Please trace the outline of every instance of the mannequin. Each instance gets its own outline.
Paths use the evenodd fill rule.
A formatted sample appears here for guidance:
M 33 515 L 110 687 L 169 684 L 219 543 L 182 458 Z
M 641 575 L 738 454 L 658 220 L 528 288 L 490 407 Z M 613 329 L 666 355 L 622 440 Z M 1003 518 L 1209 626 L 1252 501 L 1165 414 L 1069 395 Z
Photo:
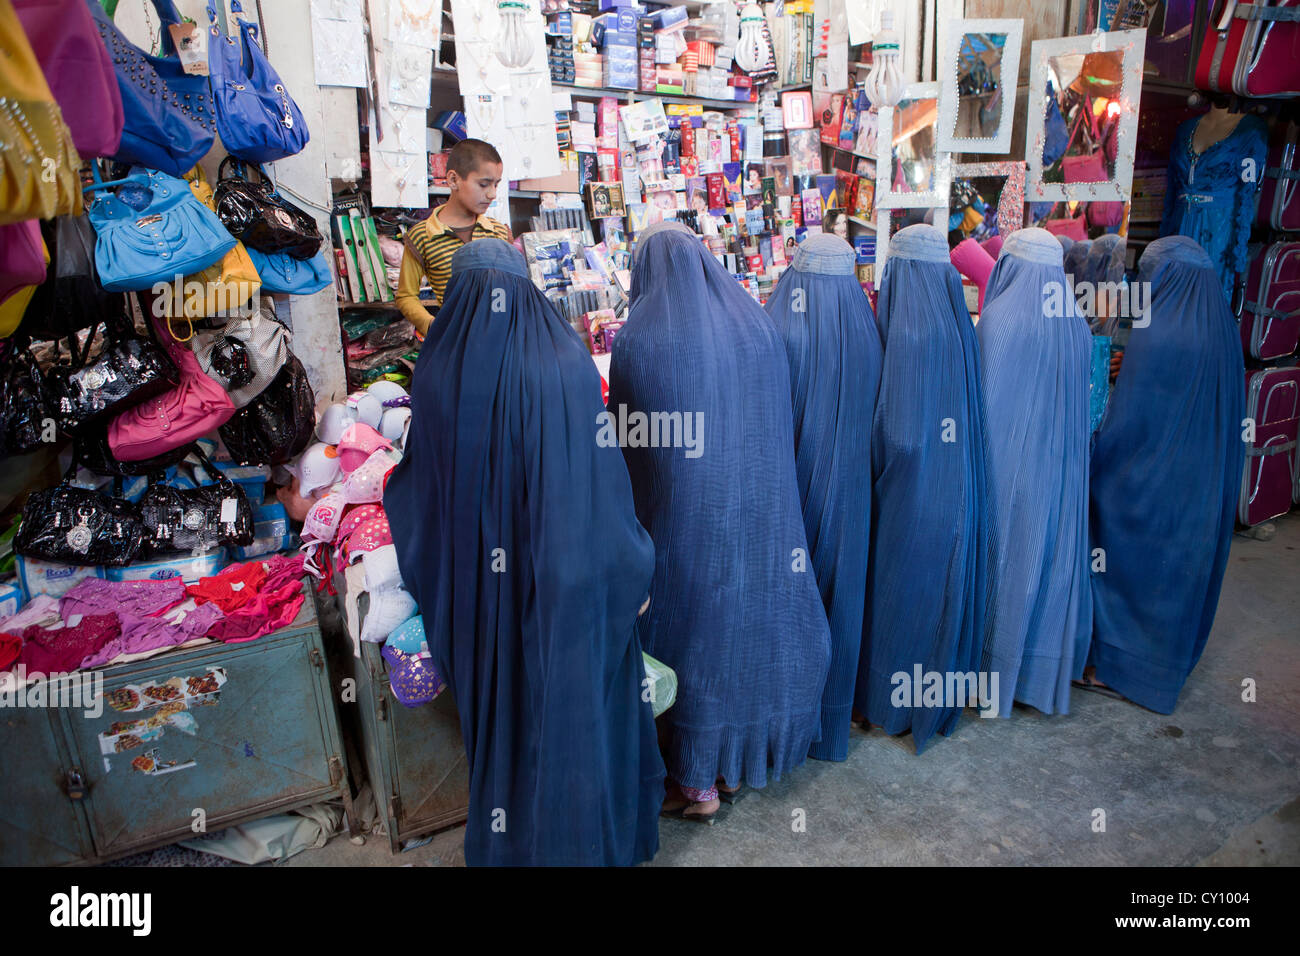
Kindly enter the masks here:
M 1182 235 L 1192 238 L 1204 248 L 1218 273 L 1225 296 L 1230 302 L 1237 273 L 1246 271 L 1248 263 L 1246 247 L 1265 165 L 1268 129 L 1259 117 L 1230 111 L 1228 96 L 1210 93 L 1211 111 L 1180 124 L 1171 151 L 1161 236 Z

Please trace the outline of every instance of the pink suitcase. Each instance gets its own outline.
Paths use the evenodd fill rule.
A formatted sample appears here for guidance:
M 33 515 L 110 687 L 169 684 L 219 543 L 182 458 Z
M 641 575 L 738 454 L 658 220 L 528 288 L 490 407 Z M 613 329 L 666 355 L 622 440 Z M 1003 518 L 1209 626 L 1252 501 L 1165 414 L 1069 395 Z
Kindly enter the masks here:
M 1244 352 L 1255 359 L 1269 361 L 1292 355 L 1300 341 L 1300 242 L 1279 242 L 1263 246 L 1252 256 L 1241 311 L 1240 331 Z
M 1249 97 L 1290 97 L 1300 95 L 1300 0 L 1267 0 L 1250 3 L 1238 0 L 1234 16 L 1247 18 L 1248 26 L 1242 47 L 1249 53 L 1238 58 L 1233 84 L 1237 93 Z
M 1243 525 L 1252 526 L 1290 511 L 1295 488 L 1296 443 L 1300 426 L 1300 368 L 1256 369 L 1247 374 L 1247 415 L 1255 421 L 1255 441 L 1247 450 L 1238 507 L 1238 519 Z
M 1300 231 L 1300 170 L 1297 161 L 1297 142 L 1299 130 L 1294 122 L 1278 126 L 1269 151 L 1256 214 L 1256 224 L 1269 228 L 1286 231 Z

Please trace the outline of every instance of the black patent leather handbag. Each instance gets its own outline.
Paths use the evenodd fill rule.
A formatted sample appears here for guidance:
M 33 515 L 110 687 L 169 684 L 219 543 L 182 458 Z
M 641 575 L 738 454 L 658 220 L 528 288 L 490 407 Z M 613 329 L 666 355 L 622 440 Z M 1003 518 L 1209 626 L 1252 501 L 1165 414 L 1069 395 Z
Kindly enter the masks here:
M 217 483 L 189 489 L 178 489 L 165 484 L 160 473 L 151 475 L 149 485 L 140 503 L 141 520 L 148 540 L 147 547 L 151 553 L 181 551 L 198 553 L 219 547 L 241 547 L 253 542 L 254 525 L 251 505 L 242 489 L 213 466 L 196 444 L 192 450 L 205 471 Z
M 174 363 L 163 348 L 152 338 L 139 336 L 124 316 L 105 323 L 105 340 L 103 349 L 92 363 L 88 357 L 97 326 L 87 334 L 84 347 L 79 350 L 75 337 L 70 340 L 71 364 L 58 363 L 46 373 L 45 382 L 50 404 L 59 428 L 74 435 L 110 419 L 116 414 L 176 387 L 179 375 Z
M 286 363 L 269 387 L 218 429 L 222 440 L 234 460 L 242 465 L 271 465 L 284 464 L 303 451 L 312 440 L 315 424 L 315 398 L 304 368 L 298 358 L 290 352 Z
M 107 495 L 97 490 L 75 487 L 70 483 L 77 466 L 76 454 L 60 485 L 31 493 L 24 507 L 22 520 L 14 540 L 15 551 L 22 556 L 74 565 L 120 567 L 128 565 L 144 554 L 145 537 L 138 507 L 120 497 Z M 120 478 L 114 485 L 120 495 Z
M 214 201 L 218 216 L 229 232 L 250 248 L 269 254 L 284 253 L 296 259 L 311 259 L 319 250 L 324 240 L 314 218 L 282 198 L 259 166 L 259 182 L 251 182 L 242 175 L 243 164 L 229 156 L 220 164 L 218 181 L 214 191 Z M 237 171 L 227 174 L 227 163 L 237 167 Z

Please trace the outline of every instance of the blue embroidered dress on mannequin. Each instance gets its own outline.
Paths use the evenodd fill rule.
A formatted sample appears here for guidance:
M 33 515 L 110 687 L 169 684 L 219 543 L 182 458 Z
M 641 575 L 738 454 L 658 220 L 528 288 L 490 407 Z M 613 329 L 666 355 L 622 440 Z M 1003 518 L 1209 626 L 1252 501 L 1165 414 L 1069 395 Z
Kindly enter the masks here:
M 1195 152 L 1192 141 L 1200 117 L 1191 118 L 1180 125 L 1176 134 L 1169 165 L 1164 210 L 1160 231 L 1160 236 L 1181 235 L 1193 239 L 1204 249 L 1219 276 L 1225 296 L 1231 301 L 1235 273 L 1247 271 L 1247 240 L 1255 214 L 1258 190 L 1264 173 L 1267 149 L 1267 128 L 1263 120 L 1250 114 L 1242 117 L 1231 133 L 1199 154 Z M 1253 161 L 1254 177 L 1244 177 L 1246 158 Z

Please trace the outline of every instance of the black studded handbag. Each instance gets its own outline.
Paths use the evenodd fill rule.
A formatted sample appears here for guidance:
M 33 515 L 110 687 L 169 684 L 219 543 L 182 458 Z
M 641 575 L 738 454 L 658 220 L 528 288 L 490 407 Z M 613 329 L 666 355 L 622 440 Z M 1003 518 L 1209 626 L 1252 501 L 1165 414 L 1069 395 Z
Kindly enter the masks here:
M 283 253 L 297 259 L 312 259 L 324 242 L 315 219 L 282 198 L 259 166 L 259 181 L 255 183 L 244 177 L 244 164 L 229 155 L 220 165 L 217 185 L 214 190 L 214 200 L 218 216 L 229 232 L 249 248 L 266 254 Z M 227 164 L 234 164 L 234 171 L 227 175 Z
M 14 551 L 26 557 L 74 565 L 120 567 L 130 564 L 143 555 L 146 539 L 138 507 L 121 497 L 121 479 L 114 481 L 114 495 L 74 486 L 71 481 L 77 467 L 76 454 L 62 482 L 54 487 L 33 492 L 24 505 L 22 520 L 14 540 Z
M 315 403 L 314 394 L 300 360 L 290 352 L 286 363 L 271 384 L 266 389 L 219 428 L 219 433 L 233 460 L 240 465 L 271 465 L 284 464 L 304 450 L 313 438 L 315 423 Z
M 181 551 L 201 552 L 218 547 L 243 547 L 253 542 L 254 525 L 251 505 L 240 487 L 214 467 L 198 445 L 191 447 L 202 468 L 215 483 L 188 489 L 169 487 L 158 473 L 152 475 L 139 507 L 150 553 Z
M 169 26 L 183 21 L 170 0 L 151 0 L 161 20 L 162 57 L 142 52 L 119 32 L 108 15 L 95 0 L 87 0 L 100 34 L 112 58 L 122 100 L 125 122 L 119 150 L 112 158 L 120 162 L 145 166 L 181 178 L 212 148 L 216 129 L 215 108 L 207 76 L 186 74 L 171 39 Z

